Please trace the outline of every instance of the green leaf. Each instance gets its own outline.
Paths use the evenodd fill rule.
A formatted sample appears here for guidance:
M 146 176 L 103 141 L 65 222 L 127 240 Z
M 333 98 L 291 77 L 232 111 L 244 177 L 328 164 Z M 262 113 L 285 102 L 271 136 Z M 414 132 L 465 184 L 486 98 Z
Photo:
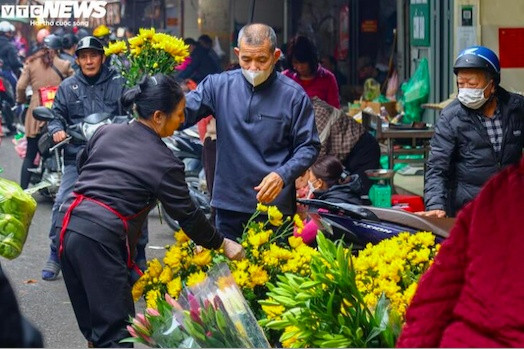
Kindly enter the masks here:
M 306 290 L 316 286 L 322 283 L 319 281 L 307 281 L 305 282 L 304 282 L 298 287 L 302 290 Z

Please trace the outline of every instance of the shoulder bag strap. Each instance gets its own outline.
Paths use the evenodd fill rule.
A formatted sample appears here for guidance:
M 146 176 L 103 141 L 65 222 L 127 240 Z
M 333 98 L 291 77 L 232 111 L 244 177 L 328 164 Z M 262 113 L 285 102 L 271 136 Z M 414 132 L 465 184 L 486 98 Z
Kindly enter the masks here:
M 54 64 L 50 67 L 58 74 L 62 81 L 64 80 L 64 77 L 57 67 Z

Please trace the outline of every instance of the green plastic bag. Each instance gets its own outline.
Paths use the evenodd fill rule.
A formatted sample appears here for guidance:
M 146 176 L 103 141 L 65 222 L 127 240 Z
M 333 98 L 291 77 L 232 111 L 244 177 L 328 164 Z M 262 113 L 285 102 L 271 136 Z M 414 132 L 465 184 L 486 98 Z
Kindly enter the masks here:
M 421 105 L 428 102 L 430 90 L 430 79 L 428 62 L 426 58 L 422 58 L 419 63 L 419 65 L 411 78 L 406 82 L 401 85 L 402 96 L 400 99 L 404 109 L 404 115 L 402 119 L 402 123 L 410 124 L 409 123 L 421 121 L 422 111 L 423 111 Z
M 21 187 L 16 183 L 0 177 L 0 255 L 6 258 L 13 259 L 19 256 L 22 251 L 34 213 L 36 209 L 36 201 L 29 194 L 25 193 Z

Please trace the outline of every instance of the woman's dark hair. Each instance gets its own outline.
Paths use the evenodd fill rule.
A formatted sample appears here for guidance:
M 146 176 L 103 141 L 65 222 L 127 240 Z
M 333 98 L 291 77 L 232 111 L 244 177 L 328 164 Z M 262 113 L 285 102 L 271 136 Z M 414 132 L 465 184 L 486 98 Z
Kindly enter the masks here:
M 131 88 L 123 94 L 121 101 L 123 108 L 128 109 L 135 104 L 138 116 L 144 119 L 150 119 L 155 111 L 157 110 L 170 114 L 184 97 L 184 92 L 173 76 L 158 74 L 151 77 L 147 75 L 142 78 L 137 85 Z
M 328 188 L 332 187 L 333 185 L 346 183 L 347 181 L 342 163 L 338 159 L 338 158 L 332 155 L 326 155 L 321 157 L 311 166 L 311 170 L 315 177 L 321 179 L 327 184 Z
M 53 60 L 56 55 L 55 51 L 50 49 L 46 47 L 42 47 L 36 52 L 34 54 L 27 58 L 27 62 L 32 62 L 37 59 L 41 58 L 45 68 L 50 68 L 53 64 Z
M 294 71 L 292 62 L 294 58 L 295 59 L 300 62 L 307 62 L 309 66 L 311 73 L 315 73 L 318 68 L 319 62 L 318 54 L 317 49 L 313 42 L 305 36 L 299 35 L 291 39 L 287 46 L 286 59 L 287 66 Z

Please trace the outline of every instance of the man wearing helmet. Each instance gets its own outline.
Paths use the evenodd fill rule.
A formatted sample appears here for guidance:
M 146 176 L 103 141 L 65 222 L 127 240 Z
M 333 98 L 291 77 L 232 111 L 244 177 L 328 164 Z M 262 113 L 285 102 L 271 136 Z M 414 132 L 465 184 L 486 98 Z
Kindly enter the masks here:
M 484 46 L 474 46 L 461 51 L 454 64 L 454 72 L 457 77 L 458 98 L 442 111 L 435 127 L 435 133 L 431 141 L 431 150 L 428 158 L 424 192 L 426 211 L 423 215 L 440 217 L 453 216 L 467 203 L 475 197 L 487 180 L 507 165 L 517 163 L 521 157 L 524 141 L 524 97 L 507 91 L 500 86 L 500 66 L 498 58 L 494 52 Z
M 67 126 L 82 122 L 85 116 L 98 112 L 106 112 L 112 115 L 122 115 L 120 99 L 124 89 L 124 80 L 113 71 L 108 70 L 103 64 L 105 58 L 102 43 L 94 37 L 88 35 L 79 41 L 76 49 L 77 63 L 81 69 L 78 73 L 64 80 L 59 87 L 52 108 L 53 112 L 62 117 L 66 124 L 57 119 L 50 122 L 48 126 L 49 133 L 53 136 L 53 140 L 57 143 L 63 141 L 67 136 L 66 132 Z M 64 174 L 53 206 L 51 230 L 49 235 L 51 242 L 49 259 L 42 271 L 42 279 L 47 280 L 57 279 L 60 269 L 55 241 L 56 233 L 55 229 L 58 210 L 64 199 L 72 190 L 78 176 L 76 165 L 76 155 L 86 144 L 68 143 L 64 149 Z
M 13 37 L 14 31 L 13 25 L 6 21 L 0 21 L 0 58 L 3 62 L 2 72 L 2 76 L 11 84 L 13 90 L 16 86 L 17 78 L 19 70 L 24 66 L 18 57 L 17 50 L 15 46 L 11 41 Z

